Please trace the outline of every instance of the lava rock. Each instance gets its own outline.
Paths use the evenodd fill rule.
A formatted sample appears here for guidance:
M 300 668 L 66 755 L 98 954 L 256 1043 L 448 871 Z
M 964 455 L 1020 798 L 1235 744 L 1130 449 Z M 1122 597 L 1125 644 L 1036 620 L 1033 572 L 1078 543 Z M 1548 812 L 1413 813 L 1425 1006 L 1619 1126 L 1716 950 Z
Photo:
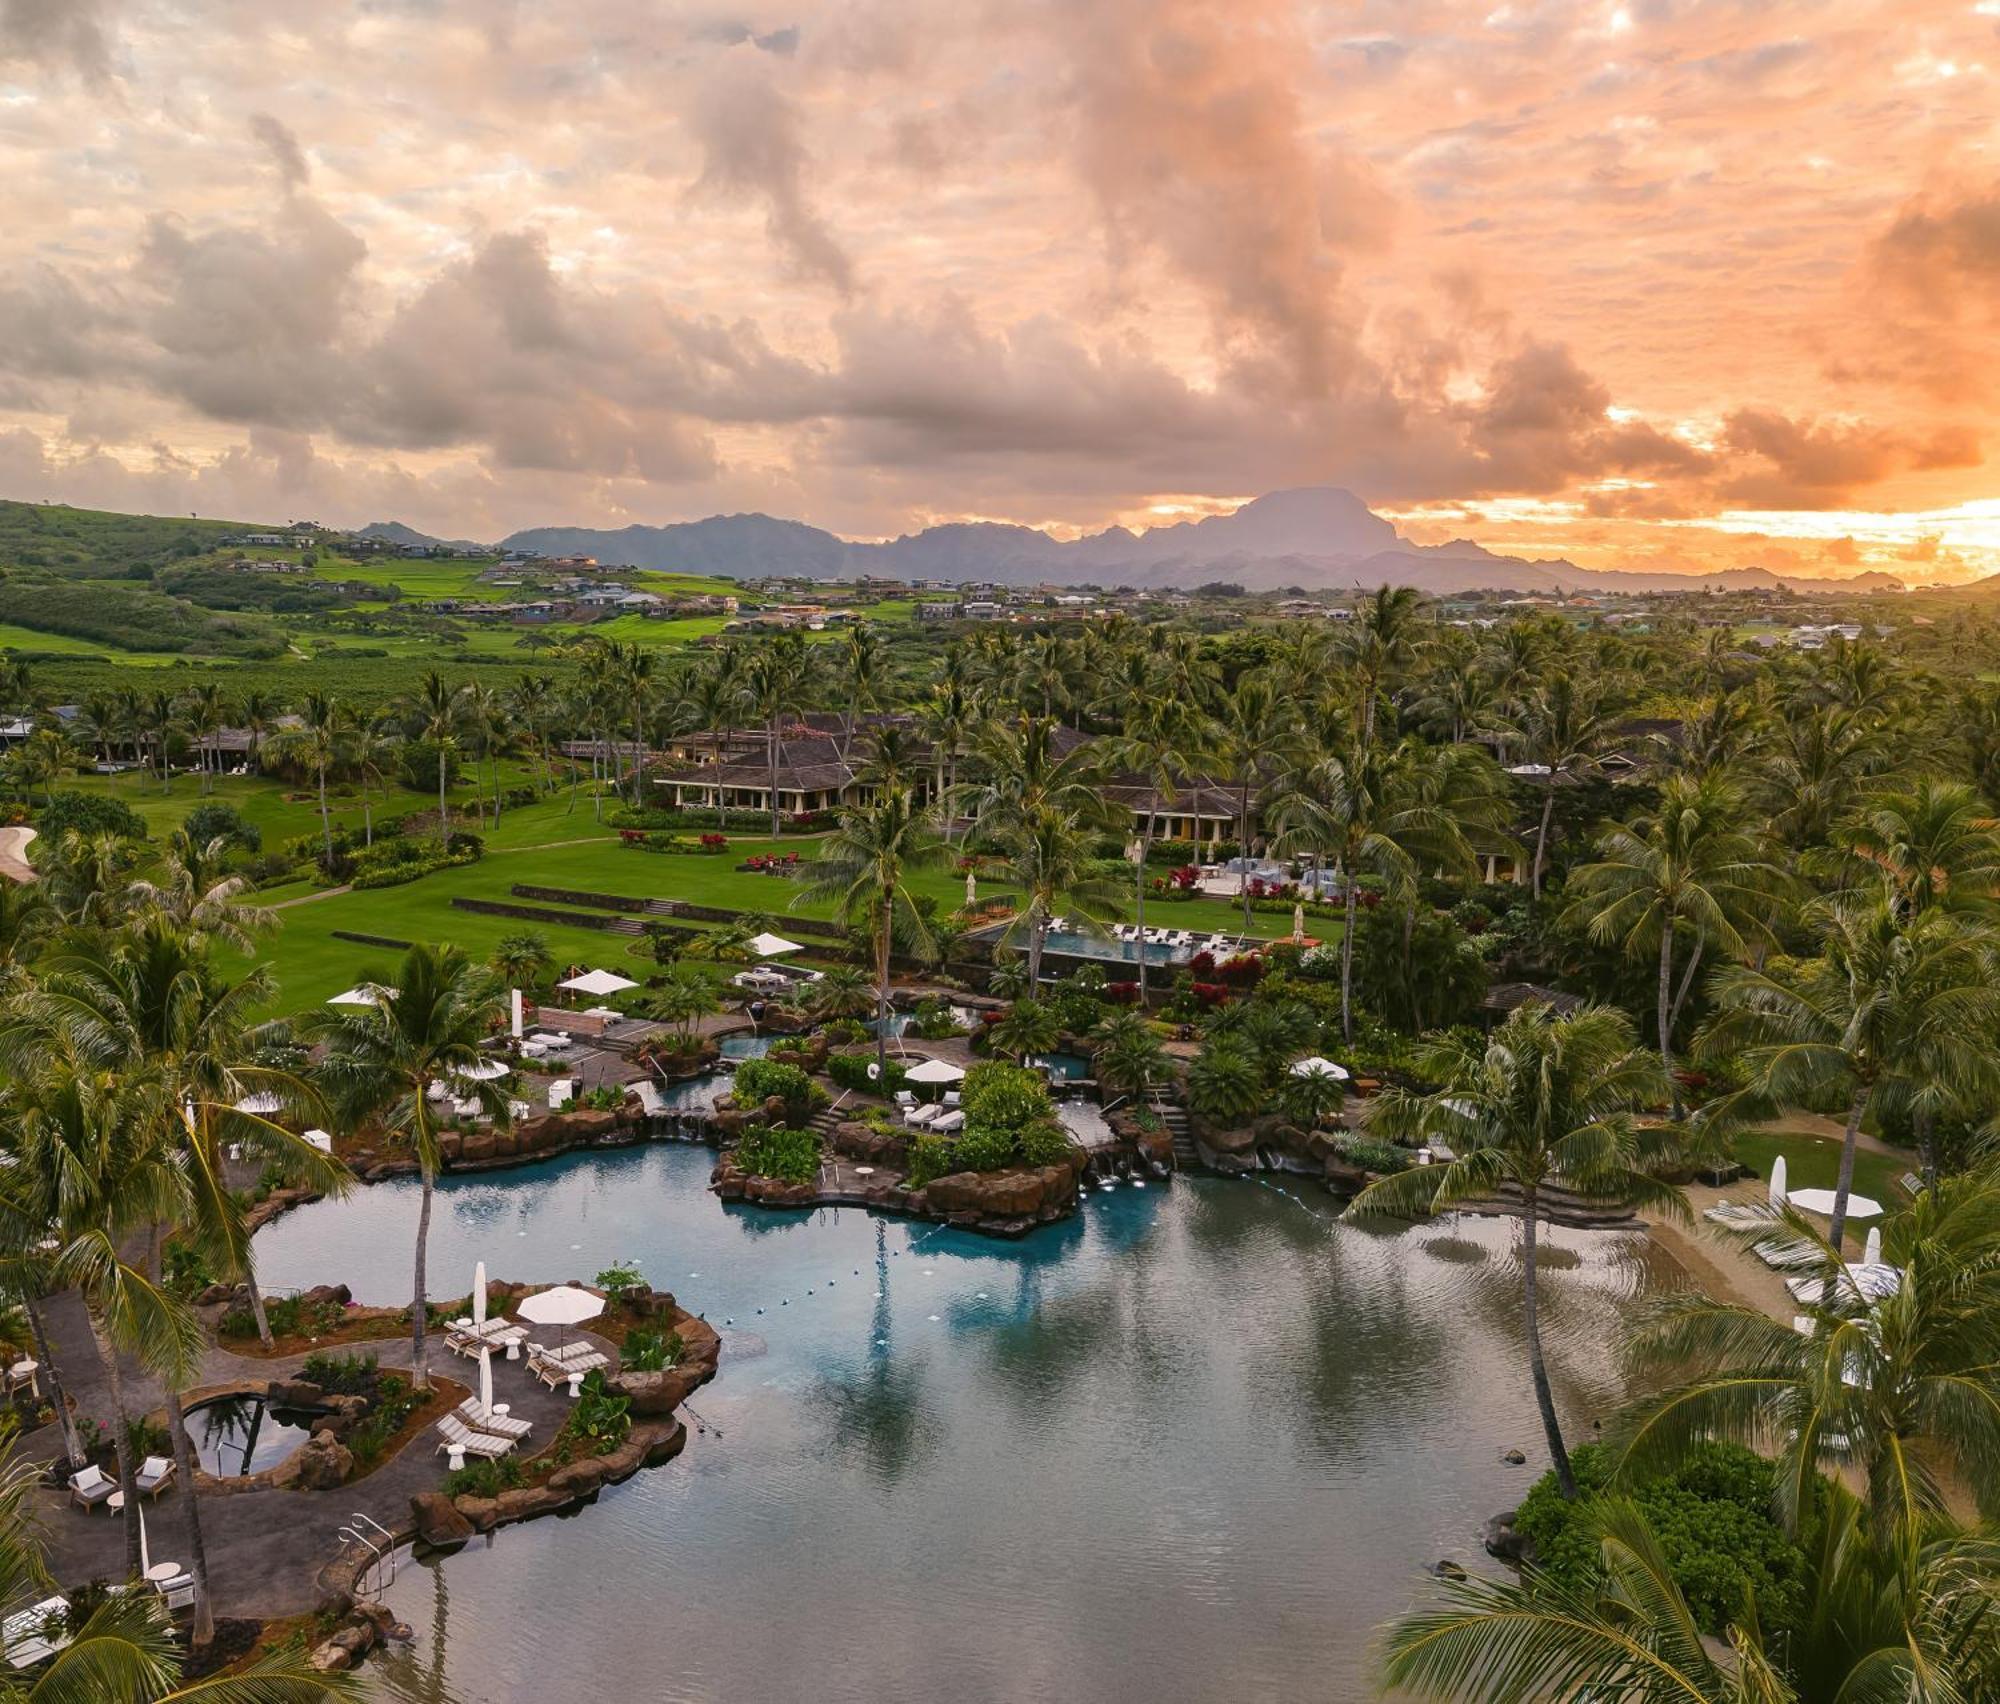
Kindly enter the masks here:
M 1509 1509 L 1487 1520 L 1483 1536 L 1484 1547 L 1490 1556 L 1518 1567 L 1533 1559 L 1533 1546 L 1514 1525 L 1519 1510 Z
M 476 1534 L 473 1523 L 442 1492 L 422 1492 L 411 1495 L 410 1504 L 419 1540 L 438 1549 L 465 1543 Z
M 354 1462 L 352 1452 L 337 1439 L 331 1431 L 322 1428 L 294 1453 L 272 1470 L 270 1482 L 276 1489 L 327 1490 L 343 1484 L 352 1473 Z
M 1509 1448 L 1502 1453 L 1501 1460 L 1508 1465 L 1525 1465 L 1527 1458 L 1525 1453 L 1518 1448 Z

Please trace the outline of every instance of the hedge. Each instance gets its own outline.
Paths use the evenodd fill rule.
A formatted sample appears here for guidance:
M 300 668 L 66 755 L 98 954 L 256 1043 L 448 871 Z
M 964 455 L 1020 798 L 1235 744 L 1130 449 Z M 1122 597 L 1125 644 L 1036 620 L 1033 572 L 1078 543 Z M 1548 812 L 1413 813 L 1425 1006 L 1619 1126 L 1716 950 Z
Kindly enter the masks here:
M 846 1053 L 830 1055 L 826 1063 L 826 1074 L 837 1084 L 846 1089 L 885 1097 L 892 1096 L 905 1087 L 908 1067 L 898 1060 L 885 1060 L 880 1078 L 871 1078 L 870 1073 L 876 1063 L 873 1053 Z

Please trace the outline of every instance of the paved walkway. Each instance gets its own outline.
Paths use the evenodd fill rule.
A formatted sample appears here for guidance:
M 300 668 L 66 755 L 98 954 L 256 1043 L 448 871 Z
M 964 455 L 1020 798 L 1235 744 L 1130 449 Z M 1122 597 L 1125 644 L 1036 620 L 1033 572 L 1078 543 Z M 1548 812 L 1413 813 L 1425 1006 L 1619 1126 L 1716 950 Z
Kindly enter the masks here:
M 358 1511 L 396 1532 L 408 1530 L 411 1493 L 440 1488 L 446 1465 L 433 1428 L 415 1436 L 399 1455 L 355 1483 L 324 1492 L 268 1490 L 202 1496 L 200 1515 L 217 1613 L 268 1617 L 299 1613 L 315 1607 L 317 1571 L 341 1551 L 336 1531 Z M 87 1513 L 67 1502 L 67 1492 L 43 1491 L 37 1494 L 52 1572 L 65 1587 L 122 1576 L 125 1566 L 124 1520 L 101 1509 Z M 50 1335 L 65 1383 L 80 1413 L 109 1423 L 113 1411 L 80 1302 L 72 1292 L 47 1303 Z M 526 1446 L 538 1450 L 555 1436 L 570 1409 L 566 1391 L 550 1392 L 519 1363 L 494 1360 L 495 1398 L 535 1425 Z M 201 1385 L 295 1375 L 306 1357 L 255 1358 L 212 1347 L 203 1361 Z M 148 1545 L 154 1559 L 185 1559 L 185 1488 L 176 1487 L 146 1506 Z M 431 1372 L 476 1391 L 478 1365 L 446 1350 L 440 1338 L 426 1343 Z M 405 1336 L 335 1350 L 375 1354 L 381 1367 L 408 1369 L 411 1345 Z M 127 1397 L 136 1412 L 151 1411 L 165 1401 L 157 1381 L 126 1365 Z M 25 1437 L 22 1452 L 45 1461 L 60 1453 L 60 1435 L 50 1426 Z
M 33 827 L 18 825 L 0 828 L 0 875 L 19 883 L 28 883 L 37 879 L 36 873 L 27 858 L 27 847 L 38 835 Z
M 326 888 L 275 902 L 268 908 L 273 911 L 341 896 L 353 891 L 350 883 Z

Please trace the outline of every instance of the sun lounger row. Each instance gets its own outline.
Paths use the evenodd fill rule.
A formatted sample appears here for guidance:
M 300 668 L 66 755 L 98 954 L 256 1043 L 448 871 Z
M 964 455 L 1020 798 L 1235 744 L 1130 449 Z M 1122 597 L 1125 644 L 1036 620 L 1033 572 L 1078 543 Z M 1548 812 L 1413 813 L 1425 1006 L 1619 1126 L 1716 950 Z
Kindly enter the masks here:
M 7 1617 L 0 1625 L 0 1645 L 4 1645 L 8 1666 L 16 1670 L 25 1669 L 48 1659 L 72 1642 L 65 1619 L 70 1607 L 66 1597 L 53 1596 Z
M 1219 953 L 1235 953 L 1241 945 L 1236 938 L 1220 934 L 1203 935 L 1194 931 L 1147 927 L 1143 932 L 1143 940 L 1151 944 L 1163 944 L 1172 947 L 1187 947 Z M 1136 943 L 1142 939 L 1142 932 L 1136 925 L 1113 925 L 1111 933 L 1118 940 Z
M 528 1334 L 526 1327 L 499 1319 L 488 1319 L 482 1329 L 476 1330 L 468 1318 L 453 1322 L 446 1332 L 445 1341 L 450 1349 L 469 1358 L 477 1358 L 482 1346 L 503 1351 L 512 1345 L 524 1341 Z

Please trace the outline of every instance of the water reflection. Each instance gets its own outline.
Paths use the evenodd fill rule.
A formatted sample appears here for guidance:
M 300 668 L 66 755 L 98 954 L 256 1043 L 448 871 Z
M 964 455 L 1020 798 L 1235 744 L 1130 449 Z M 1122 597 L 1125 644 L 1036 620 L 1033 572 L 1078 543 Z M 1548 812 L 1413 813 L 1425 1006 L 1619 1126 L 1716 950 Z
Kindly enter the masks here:
M 450 1704 L 617 1699 L 867 1701 L 942 1696 L 974 1700 L 1365 1699 L 1372 1631 L 1416 1592 L 1419 1568 L 1442 1554 L 1471 1558 L 1484 1517 L 1518 1499 L 1534 1472 L 1497 1461 L 1506 1443 L 1541 1453 L 1520 1334 L 1516 1227 L 1481 1219 L 1400 1231 L 1339 1225 L 1333 1199 L 1215 1180 L 1092 1193 L 1080 1218 L 1009 1244 L 847 1209 L 782 1215 L 720 1205 L 706 1192 L 707 1154 L 665 1147 L 568 1159 L 498 1180 L 443 1184 L 432 1245 L 439 1287 L 478 1257 L 504 1278 L 564 1279 L 626 1256 L 724 1329 L 724 1374 L 694 1404 L 711 1426 L 675 1463 L 613 1490 L 580 1519 L 510 1529 L 398 1581 L 390 1601 L 420 1636 L 386 1673 L 392 1696 Z M 344 1279 L 366 1300 L 400 1300 L 416 1192 L 387 1184 L 294 1213 L 258 1236 L 258 1259 L 273 1285 Z M 1558 1397 L 1583 1430 L 1611 1390 L 1618 1315 L 1645 1275 L 1620 1238 L 1555 1232 L 1574 1262 L 1546 1262 L 1544 1296 Z

